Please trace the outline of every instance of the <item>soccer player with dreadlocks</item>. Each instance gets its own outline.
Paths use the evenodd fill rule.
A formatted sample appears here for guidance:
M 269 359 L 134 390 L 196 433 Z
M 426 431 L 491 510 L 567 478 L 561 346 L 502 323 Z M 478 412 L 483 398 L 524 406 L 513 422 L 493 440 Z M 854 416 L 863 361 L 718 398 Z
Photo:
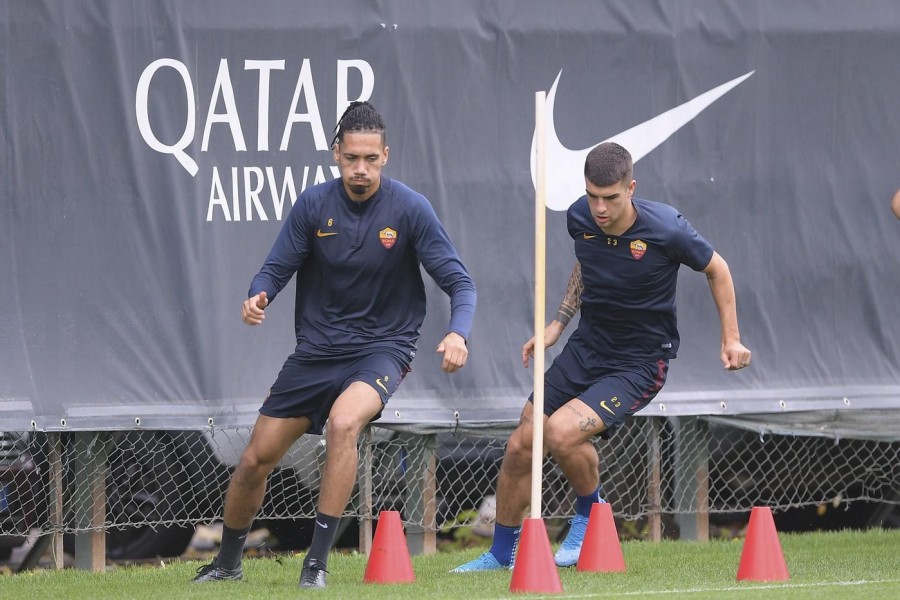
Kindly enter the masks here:
M 453 373 L 465 365 L 468 354 L 466 342 L 472 324 L 476 300 L 474 284 L 428 200 L 400 182 L 381 175 L 389 155 L 383 118 L 368 102 L 352 102 L 336 125 L 332 147 L 342 177 L 309 188 L 300 194 L 259 273 L 252 280 L 241 318 L 248 325 L 262 324 L 268 306 L 296 273 L 295 321 L 296 349 L 286 360 L 261 407 L 249 443 L 231 479 L 225 498 L 223 537 L 218 555 L 210 564 L 200 568 L 194 581 L 242 579 L 241 560 L 244 540 L 263 501 L 267 477 L 295 441 L 304 433 L 325 434 L 326 456 L 312 541 L 300 577 L 301 588 L 325 588 L 327 559 L 357 475 L 357 438 L 367 424 L 376 419 L 410 368 L 427 306 L 420 264 L 450 298 L 451 312 L 446 334 L 436 350 L 443 355 L 442 370 Z

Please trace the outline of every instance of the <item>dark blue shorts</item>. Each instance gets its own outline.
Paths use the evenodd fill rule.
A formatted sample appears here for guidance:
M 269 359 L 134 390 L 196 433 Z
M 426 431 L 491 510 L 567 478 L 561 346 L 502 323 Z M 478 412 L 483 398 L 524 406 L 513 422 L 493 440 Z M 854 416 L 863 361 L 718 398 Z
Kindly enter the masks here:
M 410 371 L 409 364 L 394 353 L 382 350 L 371 350 L 365 356 L 339 357 L 324 357 L 295 352 L 287 358 L 278 376 L 262 406 L 259 410 L 260 414 L 274 418 L 307 417 L 313 422 L 308 433 L 321 434 L 331 409 L 338 396 L 353 382 L 360 381 L 367 383 L 378 392 L 384 405 L 399 386 L 403 378 Z M 381 415 L 380 411 L 372 420 L 377 420 Z
M 570 338 L 563 350 L 544 375 L 544 412 L 548 417 L 575 397 L 582 400 L 598 414 L 606 426 L 606 430 L 600 436 L 606 438 L 630 416 L 643 408 L 654 398 L 665 383 L 668 367 L 668 358 L 641 362 L 613 360 L 598 354 L 585 344 L 576 331 Z M 533 393 L 529 400 L 533 402 Z

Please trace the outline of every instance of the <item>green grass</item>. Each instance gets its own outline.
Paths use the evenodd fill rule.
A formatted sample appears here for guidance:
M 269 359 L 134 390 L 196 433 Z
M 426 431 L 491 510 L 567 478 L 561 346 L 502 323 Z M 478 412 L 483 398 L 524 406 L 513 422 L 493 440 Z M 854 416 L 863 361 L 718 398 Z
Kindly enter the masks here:
M 512 598 L 667 598 L 718 599 L 726 596 L 744 599 L 900 598 L 900 530 L 872 530 L 864 532 L 781 534 L 780 539 L 791 578 L 788 582 L 764 583 L 735 581 L 743 543 L 742 539 L 704 543 L 668 541 L 657 543 L 638 541 L 621 543 L 628 571 L 614 574 L 584 573 L 571 569 L 561 569 L 563 595 L 510 594 L 511 572 L 449 574 L 448 570 L 477 555 L 481 548 L 412 557 L 416 583 L 391 585 L 362 583 L 368 557 L 357 554 L 333 554 L 329 560 L 328 588 L 324 590 L 298 590 L 297 583 L 302 561 L 302 554 L 244 560 L 245 582 L 188 583 L 201 561 L 176 561 L 147 565 L 110 568 L 105 574 L 66 569 L 62 571 L 42 570 L 0 577 L 0 597 L 7 598 L 212 599 L 221 600 L 231 598 L 272 600 L 302 596 L 367 600 L 462 598 L 469 600 Z

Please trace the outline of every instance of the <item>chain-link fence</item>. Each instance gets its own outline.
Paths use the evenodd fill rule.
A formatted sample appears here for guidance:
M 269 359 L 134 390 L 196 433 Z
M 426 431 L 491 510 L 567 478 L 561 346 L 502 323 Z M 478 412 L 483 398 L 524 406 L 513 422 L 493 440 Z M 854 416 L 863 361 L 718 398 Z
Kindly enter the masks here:
M 196 524 L 220 520 L 228 478 L 249 438 L 250 429 L 209 431 L 38 432 L 8 432 L 0 434 L 0 557 L 31 531 L 71 533 L 106 530 L 108 557 L 128 558 L 178 555 L 188 546 Z M 744 512 L 759 504 L 778 510 L 815 505 L 847 506 L 857 500 L 900 505 L 900 442 L 763 434 L 695 418 L 668 418 L 634 418 L 608 441 L 597 440 L 604 494 L 618 517 L 629 520 L 699 513 L 716 515 Z M 346 514 L 367 521 L 384 509 L 400 511 L 406 525 L 432 531 L 460 526 L 493 494 L 506 438 L 441 433 L 424 435 L 373 427 L 360 440 L 359 480 Z M 325 451 L 322 438 L 304 435 L 270 477 L 265 502 L 259 517 L 286 546 L 304 547 L 312 533 L 306 518 L 313 516 Z M 573 493 L 551 458 L 544 462 L 543 513 L 547 518 L 572 515 Z

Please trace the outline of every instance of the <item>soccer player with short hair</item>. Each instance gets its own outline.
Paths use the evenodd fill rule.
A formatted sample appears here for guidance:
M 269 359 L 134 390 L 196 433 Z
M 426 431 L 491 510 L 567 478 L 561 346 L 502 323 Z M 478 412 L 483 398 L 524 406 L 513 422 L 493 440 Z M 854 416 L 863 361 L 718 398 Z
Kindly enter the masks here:
M 572 204 L 567 213 L 568 234 L 573 238 L 577 261 L 556 317 L 545 329 L 545 346 L 553 346 L 572 317 L 581 309 L 579 325 L 545 375 L 544 435 L 545 449 L 553 456 L 576 493 L 575 512 L 568 534 L 555 555 L 557 566 L 573 566 L 577 562 L 592 504 L 603 501 L 599 477 L 599 458 L 592 441 L 598 435 L 605 438 L 655 397 L 665 382 L 670 360 L 676 357 L 679 345 L 675 305 L 677 274 L 682 263 L 706 275 L 721 324 L 720 359 L 727 370 L 738 370 L 750 365 L 751 353 L 740 341 L 733 282 L 727 263 L 671 205 L 636 198 L 631 153 L 616 143 L 602 143 L 588 154 L 584 169 L 586 194 Z M 512 564 L 522 520 L 530 499 L 534 406 L 530 397 L 508 442 L 498 478 L 496 525 L 491 549 L 453 572 L 465 572 L 507 568 Z M 523 346 L 522 359 L 526 369 L 535 347 L 534 337 Z

